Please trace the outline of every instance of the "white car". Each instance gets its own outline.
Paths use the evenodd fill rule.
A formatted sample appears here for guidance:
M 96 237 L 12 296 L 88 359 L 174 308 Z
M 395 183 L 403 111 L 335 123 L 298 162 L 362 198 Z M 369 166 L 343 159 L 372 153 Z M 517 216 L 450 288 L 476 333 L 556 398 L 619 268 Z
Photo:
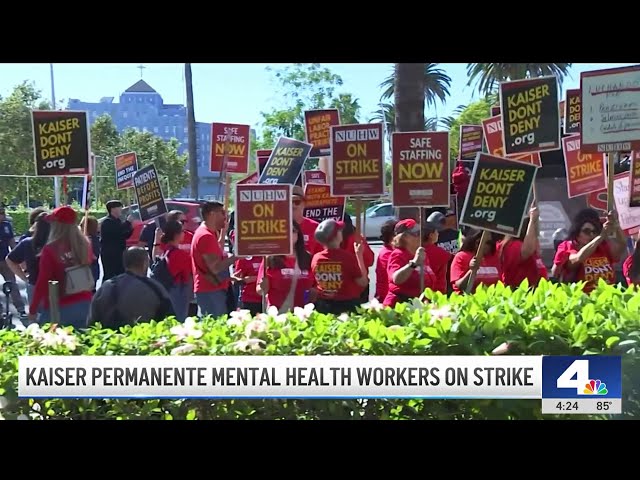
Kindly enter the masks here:
M 391 203 L 382 203 L 369 207 L 365 212 L 364 218 L 362 220 L 362 228 L 366 238 L 374 238 L 378 239 L 380 236 L 380 230 L 383 224 L 388 221 L 391 220 L 397 221 L 396 210 Z M 356 220 L 355 216 L 351 216 L 354 227 L 356 224 Z

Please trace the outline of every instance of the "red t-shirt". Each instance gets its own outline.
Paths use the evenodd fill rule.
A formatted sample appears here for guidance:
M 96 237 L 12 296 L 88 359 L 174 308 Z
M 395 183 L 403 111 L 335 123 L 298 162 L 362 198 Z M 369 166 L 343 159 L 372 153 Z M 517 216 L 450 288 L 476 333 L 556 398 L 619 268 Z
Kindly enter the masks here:
M 266 298 L 268 306 L 274 305 L 278 308 L 282 307 L 290 291 L 296 263 L 294 256 L 286 256 L 283 268 L 267 268 L 266 273 L 269 284 L 269 289 Z M 304 307 L 305 303 L 305 292 L 313 288 L 315 282 L 309 270 L 301 270 L 297 282 L 294 297 L 294 306 Z M 265 265 L 263 260 L 259 268 L 257 281 L 259 284 L 265 273 Z
M 384 244 L 379 252 L 376 264 L 376 286 L 375 297 L 379 302 L 383 302 L 388 292 L 388 284 L 387 269 L 389 257 L 393 250 L 393 248 Z
M 363 245 L 363 259 L 366 267 L 369 268 L 374 264 L 375 255 L 365 239 Z M 355 235 L 350 235 L 348 238 L 343 240 L 342 248 L 346 251 L 355 254 Z
M 192 278 L 192 265 L 190 253 L 180 248 L 174 248 L 167 254 L 167 265 L 169 271 L 173 277 L 176 284 L 181 285 L 190 283 Z
M 611 284 L 615 283 L 615 273 L 613 267 L 615 262 L 607 242 L 603 242 L 598 245 L 594 253 L 575 269 L 571 270 L 567 269 L 569 258 L 572 254 L 578 253 L 579 249 L 575 243 L 570 240 L 566 240 L 559 245 L 554 259 L 554 263 L 557 267 L 558 275 L 565 274 L 565 281 L 587 281 L 583 291 L 587 293 L 591 292 L 596 286 L 600 278 Z
M 66 268 L 72 266 L 69 261 L 71 254 L 69 246 L 60 243 L 44 245 L 40 255 L 38 271 L 38 275 L 34 289 L 29 311 L 35 314 L 41 306 L 45 310 L 49 309 L 48 281 L 58 281 L 60 286 L 59 295 L 59 303 L 61 307 L 87 301 L 91 301 L 93 295 L 91 290 L 70 295 L 64 295 L 64 288 L 65 272 Z M 88 260 L 93 263 L 94 257 L 90 243 L 88 246 Z
M 398 300 L 398 295 L 414 298 L 419 297 L 422 293 L 420 290 L 420 282 L 419 267 L 415 268 L 407 280 L 400 285 L 396 285 L 393 280 L 393 276 L 396 271 L 405 266 L 414 258 L 414 255 L 402 248 L 395 248 L 390 254 L 387 267 L 388 287 L 388 292 L 383 303 L 386 306 L 394 306 Z M 436 282 L 436 277 L 429 263 L 429 258 L 425 255 L 424 268 L 424 287 L 433 289 Z
M 339 248 L 337 249 L 325 249 L 313 256 L 311 268 L 316 281 L 319 294 L 319 298 L 327 300 L 345 301 L 350 300 L 355 300 L 359 298 L 363 289 L 355 281 L 362 276 L 355 254 L 346 251 Z
M 227 289 L 229 284 L 229 279 L 225 272 L 218 274 L 221 281 L 218 285 L 214 285 L 207 279 L 205 275 L 208 270 L 206 263 L 203 258 L 203 255 L 214 254 L 223 259 L 227 257 L 222 251 L 218 241 L 218 237 L 216 233 L 208 228 L 204 224 L 198 227 L 194 234 L 191 249 L 192 268 L 194 279 L 194 292 L 199 293 L 210 292 Z
M 537 251 L 523 261 L 521 256 L 521 250 L 523 242 L 514 238 L 508 242 L 505 247 L 504 241 L 499 241 L 497 247 L 501 260 L 501 279 L 504 284 L 513 288 L 517 288 L 527 277 L 529 286 L 533 287 L 537 286 L 541 278 L 548 279 L 547 270 Z
M 453 255 L 442 248 L 434 244 L 425 244 L 424 246 L 429 264 L 435 275 L 435 282 L 432 288 L 434 291 L 438 291 L 444 294 L 447 294 L 447 270 L 449 262 Z
M 473 293 L 479 284 L 490 285 L 498 283 L 501 277 L 501 268 L 499 255 L 496 253 L 492 255 L 485 255 L 482 260 L 477 272 L 472 290 Z M 470 262 L 475 255 L 474 252 L 459 251 L 454 257 L 451 267 L 450 276 L 450 281 L 455 292 L 462 293 L 455 283 L 469 271 L 469 266 Z
M 240 278 L 247 277 L 257 277 L 263 258 L 261 257 L 248 257 L 246 258 L 240 258 L 236 261 L 234 266 L 235 276 Z M 243 303 L 261 303 L 262 301 L 261 295 L 258 294 L 256 290 L 256 280 L 252 282 L 246 282 L 242 284 L 242 293 L 240 298 Z
M 184 236 L 183 241 L 180 243 L 179 248 L 180 250 L 185 251 L 190 254 L 191 246 L 194 236 L 192 232 L 184 230 Z M 161 249 L 164 253 L 168 248 L 168 244 L 161 244 Z
M 303 217 L 303 219 L 300 225 L 304 238 L 305 248 L 312 256 L 323 249 L 322 245 L 317 242 L 314 235 L 319 223 L 307 217 Z
M 631 269 L 633 262 L 633 255 L 630 255 L 624 262 L 622 266 L 622 268 L 623 274 L 629 286 L 633 285 L 634 283 L 633 279 L 631 277 Z

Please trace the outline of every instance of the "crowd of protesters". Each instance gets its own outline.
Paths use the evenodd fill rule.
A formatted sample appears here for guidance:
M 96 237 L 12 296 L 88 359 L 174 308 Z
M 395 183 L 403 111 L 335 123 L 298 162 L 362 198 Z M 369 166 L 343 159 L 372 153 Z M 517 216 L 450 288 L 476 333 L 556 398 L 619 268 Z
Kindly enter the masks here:
M 463 227 L 459 240 L 452 240 L 444 213 L 434 212 L 421 225 L 412 218 L 386 222 L 381 229 L 382 248 L 376 258 L 366 240 L 356 231 L 348 215 L 343 221 L 326 220 L 320 224 L 303 216 L 305 200 L 302 188 L 295 186 L 292 197 L 292 254 L 259 258 L 235 257 L 232 248 L 225 250 L 226 240 L 233 240 L 234 232 L 222 203 L 205 201 L 201 207 L 202 223 L 193 233 L 185 230 L 186 214 L 175 210 L 144 227 L 135 247 L 125 248 L 133 232 L 132 218 L 122 219 L 122 203 L 113 200 L 107 204 L 108 216 L 100 222 L 89 216 L 80 219 L 72 207 L 64 206 L 52 210 L 34 209 L 29 216 L 30 228 L 16 244 L 12 226 L 0 208 L 0 274 L 10 283 L 18 277 L 27 284 L 28 314 L 18 288 L 12 290 L 11 300 L 20 315 L 40 324 L 53 319 L 48 290 L 50 280 L 59 282 L 58 309 L 61 324 L 80 328 L 95 323 L 113 327 L 174 315 L 180 322 L 193 314 L 221 316 L 241 307 L 255 314 L 274 306 L 280 314 L 313 303 L 319 312 L 337 314 L 354 312 L 358 306 L 369 300 L 369 269 L 375 265 L 376 278 L 374 298 L 387 307 L 421 296 L 425 288 L 451 295 L 472 292 L 479 286 L 500 283 L 516 288 L 525 280 L 534 288 L 542 278 L 552 277 L 561 282 L 586 281 L 585 292 L 593 290 L 599 279 L 616 284 L 614 265 L 623 260 L 623 274 L 629 284 L 640 283 L 640 239 L 631 255 L 626 256 L 626 239 L 614 214 L 602 221 L 596 211 L 588 209 L 578 213 L 565 237 L 558 240 L 550 276 L 540 256 L 538 209 L 532 206 L 518 237 L 501 237 Z

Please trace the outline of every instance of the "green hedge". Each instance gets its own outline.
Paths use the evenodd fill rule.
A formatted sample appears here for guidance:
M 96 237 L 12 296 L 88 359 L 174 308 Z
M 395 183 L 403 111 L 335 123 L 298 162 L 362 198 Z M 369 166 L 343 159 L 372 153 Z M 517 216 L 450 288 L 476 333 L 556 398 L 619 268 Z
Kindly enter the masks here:
M 579 285 L 556 285 L 544 282 L 532 293 L 521 287 L 513 292 L 501 285 L 481 289 L 473 295 L 451 297 L 430 293 L 432 303 L 426 307 L 417 302 L 399 305 L 393 310 L 370 306 L 350 318 L 339 318 L 298 310 L 295 314 L 257 319 L 239 318 L 204 319 L 193 327 L 200 333 L 181 339 L 170 331 L 178 323 L 173 319 L 127 327 L 118 332 L 95 328 L 68 338 L 57 333 L 6 331 L 0 332 L 0 394 L 4 396 L 2 414 L 5 418 L 62 419 L 535 419 L 542 418 L 540 400 L 220 400 L 123 400 L 69 399 L 31 400 L 17 398 L 17 369 L 19 355 L 162 355 L 181 354 L 204 355 L 327 355 L 487 355 L 506 342 L 509 346 L 507 354 L 554 355 L 610 354 L 623 356 L 623 415 L 614 418 L 638 418 L 640 414 L 640 367 L 637 347 L 640 336 L 640 290 L 601 284 L 590 296 L 583 294 Z M 562 418 L 586 418 L 578 415 L 566 415 Z M 587 418 L 612 418 L 594 415 Z
M 28 231 L 29 227 L 29 215 L 30 211 L 25 209 L 16 211 L 12 211 L 8 210 L 7 213 L 12 219 L 12 223 L 15 234 L 18 236 Z M 105 211 L 90 211 L 89 215 L 93 216 L 98 219 L 99 219 L 107 215 Z M 79 222 L 85 213 L 83 209 L 76 208 L 76 213 L 77 211 Z

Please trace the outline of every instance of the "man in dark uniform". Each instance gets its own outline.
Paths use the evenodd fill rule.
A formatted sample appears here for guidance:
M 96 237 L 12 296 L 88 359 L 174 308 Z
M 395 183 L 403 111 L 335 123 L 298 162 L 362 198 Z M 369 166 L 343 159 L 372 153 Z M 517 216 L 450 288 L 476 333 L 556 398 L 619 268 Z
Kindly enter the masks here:
M 101 236 L 101 260 L 103 268 L 103 282 L 118 275 L 124 273 L 123 254 L 126 249 L 126 240 L 130 237 L 133 232 L 132 218 L 131 214 L 124 223 L 121 218 L 122 202 L 115 200 L 106 203 L 108 215 L 102 222 L 100 230 Z

